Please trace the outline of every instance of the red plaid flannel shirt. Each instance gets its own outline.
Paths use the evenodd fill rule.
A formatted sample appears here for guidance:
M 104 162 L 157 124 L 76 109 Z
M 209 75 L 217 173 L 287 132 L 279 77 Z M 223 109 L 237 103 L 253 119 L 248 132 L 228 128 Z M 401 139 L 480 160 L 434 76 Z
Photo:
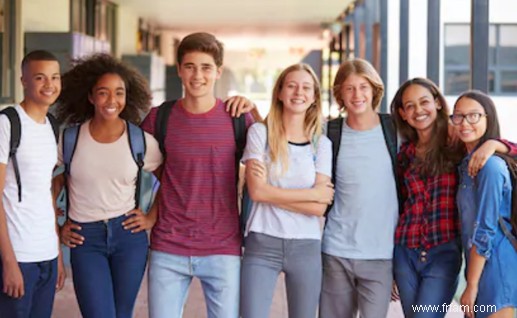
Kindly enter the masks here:
M 456 196 L 458 179 L 456 171 L 435 176 L 423 176 L 413 165 L 415 158 L 415 145 L 411 143 L 403 143 L 398 155 L 398 175 L 401 183 L 402 205 L 402 210 L 395 234 L 395 243 L 411 248 L 421 248 L 428 249 L 455 239 L 459 234 L 459 217 L 456 204 Z

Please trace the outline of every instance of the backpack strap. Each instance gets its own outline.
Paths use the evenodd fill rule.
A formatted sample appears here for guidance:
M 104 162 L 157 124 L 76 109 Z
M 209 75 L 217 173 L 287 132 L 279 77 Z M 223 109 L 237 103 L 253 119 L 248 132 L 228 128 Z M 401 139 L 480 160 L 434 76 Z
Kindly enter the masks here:
M 335 185 L 336 179 L 337 158 L 339 153 L 342 133 L 342 129 L 343 123 L 344 118 L 340 116 L 332 120 L 327 123 L 327 136 L 332 143 L 332 177 L 331 179 L 333 184 Z M 333 205 L 333 201 L 332 204 L 328 205 L 327 209 L 325 213 L 325 217 L 329 213 Z
M 65 172 L 65 177 L 68 177 L 70 174 L 70 167 L 73 156 L 75 152 L 81 125 L 77 125 L 71 126 L 67 128 L 63 131 L 62 154 L 63 161 Z
M 48 113 L 47 112 L 47 117 L 51 125 L 55 138 L 57 144 L 59 141 L 59 126 L 60 126 L 57 120 L 52 114 Z
M 166 101 L 161 104 L 158 109 L 155 121 L 155 125 L 154 136 L 157 141 L 158 141 L 159 147 L 164 157 L 166 155 L 165 148 L 165 140 L 167 129 L 169 119 L 172 108 L 177 101 L 178 100 L 172 100 L 170 101 Z
M 131 151 L 132 156 L 138 168 L 135 195 L 135 208 L 140 208 L 140 194 L 142 175 L 142 170 L 144 165 L 144 161 L 146 150 L 146 145 L 144 131 L 139 127 L 133 124 L 126 120 L 128 139 Z
M 507 227 L 503 217 L 499 217 L 498 221 L 501 228 L 505 236 L 507 237 L 514 248 L 517 253 L 517 239 L 511 231 Z
M 62 154 L 64 169 L 64 180 L 65 178 L 64 189 L 66 194 L 66 206 L 68 211 L 70 205 L 68 192 L 68 181 L 70 174 L 71 168 L 71 163 L 76 147 L 81 126 L 82 125 L 78 124 L 65 128 L 63 132 L 62 149 Z M 68 218 L 68 213 L 66 213 L 66 218 Z
M 383 113 L 379 113 L 380 120 L 386 145 L 391 159 L 392 165 L 393 174 L 395 179 L 397 194 L 399 206 L 399 215 L 402 211 L 402 200 L 400 188 L 400 183 L 398 179 L 397 168 L 397 155 L 398 151 L 397 142 L 397 131 L 393 119 L 390 114 Z
M 234 137 L 236 145 L 235 159 L 236 175 L 236 185 L 238 185 L 239 179 L 240 161 L 243 155 L 246 144 L 246 129 L 247 131 L 245 116 L 243 114 L 238 117 L 232 117 L 232 121 L 234 133 Z
M 18 147 L 19 147 L 21 138 L 21 124 L 20 119 L 18 113 L 14 107 L 8 107 L 4 109 L 0 112 L 0 114 L 5 114 L 10 122 L 10 144 L 9 157 L 12 162 L 16 180 L 18 189 L 18 202 L 21 202 L 22 194 L 22 188 L 20 174 L 16 155 Z
M 511 182 L 512 189 L 511 198 L 511 214 L 507 221 L 512 225 L 512 230 L 509 230 L 504 221 L 502 217 L 499 217 L 499 223 L 505 235 L 510 241 L 517 251 L 517 159 L 507 154 L 495 153 L 495 155 L 501 158 L 505 163 L 508 169 Z

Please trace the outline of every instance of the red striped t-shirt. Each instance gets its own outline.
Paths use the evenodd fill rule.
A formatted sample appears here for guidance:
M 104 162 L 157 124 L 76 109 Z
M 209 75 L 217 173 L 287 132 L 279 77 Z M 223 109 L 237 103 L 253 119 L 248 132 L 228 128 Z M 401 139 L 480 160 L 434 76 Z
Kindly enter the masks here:
M 158 218 L 151 234 L 151 249 L 163 252 L 187 256 L 203 256 L 220 254 L 231 255 L 240 255 L 241 247 L 241 237 L 238 216 L 237 195 L 235 183 L 236 174 L 235 167 L 235 152 L 236 148 L 231 116 L 225 111 L 225 104 L 218 99 L 214 108 L 203 114 L 193 114 L 185 110 L 180 99 L 172 108 L 168 122 L 165 140 L 165 150 L 166 154 L 161 181 L 161 196 Z M 153 108 L 141 125 L 144 130 L 154 135 L 156 117 L 158 108 Z M 246 121 L 249 127 L 253 120 L 250 115 L 246 113 Z

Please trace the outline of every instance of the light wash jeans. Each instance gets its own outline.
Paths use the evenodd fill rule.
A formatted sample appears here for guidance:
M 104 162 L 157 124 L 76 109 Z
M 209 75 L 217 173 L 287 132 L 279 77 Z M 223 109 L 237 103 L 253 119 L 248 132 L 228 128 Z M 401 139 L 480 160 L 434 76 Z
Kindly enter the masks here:
M 207 306 L 207 318 L 238 318 L 239 310 L 240 256 L 229 255 L 193 256 L 184 256 L 155 251 L 151 251 L 149 266 L 149 313 L 151 318 L 181 318 L 188 291 L 192 278 L 197 277 L 201 282 Z

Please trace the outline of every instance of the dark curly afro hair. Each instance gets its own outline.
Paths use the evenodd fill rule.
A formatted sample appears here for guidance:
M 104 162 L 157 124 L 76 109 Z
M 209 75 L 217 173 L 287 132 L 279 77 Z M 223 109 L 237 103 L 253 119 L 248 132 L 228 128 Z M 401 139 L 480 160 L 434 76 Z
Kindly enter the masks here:
M 147 113 L 151 104 L 151 93 L 146 79 L 136 70 L 125 63 L 107 54 L 96 54 L 85 58 L 74 60 L 72 64 L 73 67 L 63 75 L 62 80 L 63 84 L 61 93 L 56 104 L 56 114 L 59 121 L 68 124 L 82 123 L 94 116 L 94 108 L 90 102 L 88 96 L 100 77 L 106 74 L 117 74 L 123 79 L 126 89 L 126 104 L 124 109 L 120 115 L 121 118 L 126 120 L 135 124 L 139 124 L 143 115 Z

